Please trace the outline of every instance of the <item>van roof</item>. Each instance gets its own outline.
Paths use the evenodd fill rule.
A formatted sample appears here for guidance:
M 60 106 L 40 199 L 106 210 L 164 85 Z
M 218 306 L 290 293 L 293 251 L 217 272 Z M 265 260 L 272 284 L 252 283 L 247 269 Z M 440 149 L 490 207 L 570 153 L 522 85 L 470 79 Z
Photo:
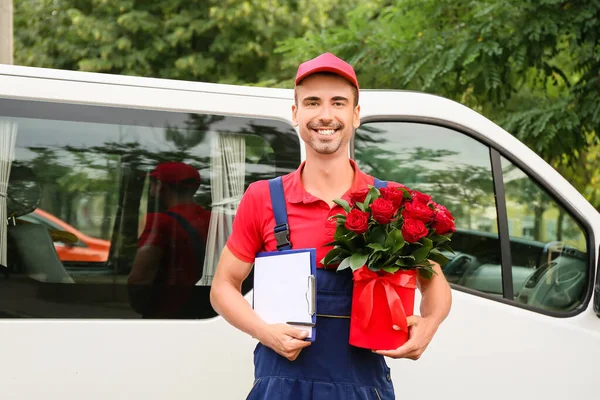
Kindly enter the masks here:
M 156 88 L 228 94 L 249 95 L 274 98 L 289 99 L 293 97 L 293 89 L 285 88 L 266 87 L 254 86 L 250 84 L 242 85 L 202 82 L 149 77 L 133 76 L 104 73 L 66 70 L 47 68 L 0 64 L 0 75 L 46 79 L 76 81 L 89 83 L 110 84 L 124 86 L 151 88 Z M 370 92 L 390 92 L 403 90 L 379 89 L 361 89 L 361 93 Z

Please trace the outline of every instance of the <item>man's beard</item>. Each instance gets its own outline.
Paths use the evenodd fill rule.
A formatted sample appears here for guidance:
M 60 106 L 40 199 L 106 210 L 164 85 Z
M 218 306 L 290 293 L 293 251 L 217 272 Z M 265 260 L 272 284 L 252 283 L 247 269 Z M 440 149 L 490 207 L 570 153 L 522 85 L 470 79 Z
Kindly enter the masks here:
M 336 140 L 327 142 L 323 142 L 318 139 L 318 137 L 311 134 L 309 136 L 310 139 L 308 143 L 313 150 L 319 154 L 331 154 L 336 153 L 342 146 L 343 142 L 343 136 L 340 131 L 343 131 L 344 127 L 341 123 L 333 122 L 329 124 L 313 123 L 309 123 L 307 127 L 309 131 L 321 129 L 331 129 L 336 131 L 335 135 L 339 135 Z
M 331 142 L 323 143 L 315 139 L 309 141 L 310 147 L 319 154 L 334 154 L 339 150 L 342 145 L 342 140 L 340 139 Z

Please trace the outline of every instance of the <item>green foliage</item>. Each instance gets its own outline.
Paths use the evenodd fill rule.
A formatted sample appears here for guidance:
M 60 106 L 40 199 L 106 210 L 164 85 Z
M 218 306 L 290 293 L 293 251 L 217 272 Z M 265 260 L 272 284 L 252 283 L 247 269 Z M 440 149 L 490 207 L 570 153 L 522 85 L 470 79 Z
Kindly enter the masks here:
M 600 0 L 534 0 L 512 1 L 490 0 L 351 0 L 340 3 L 334 0 L 215 0 L 197 1 L 165 0 L 147 1 L 119 0 L 20 0 L 15 2 L 15 63 L 22 65 L 197 81 L 291 87 L 298 63 L 325 51 L 332 52 L 354 64 L 363 88 L 407 89 L 435 93 L 461 102 L 493 120 L 523 141 L 567 177 L 596 207 L 600 209 L 599 178 L 596 168 L 600 151 L 598 128 L 600 121 Z M 373 161 L 380 168 L 398 171 L 398 165 L 385 161 L 385 154 L 374 152 Z M 485 191 L 467 193 L 473 205 L 488 192 L 489 182 L 480 182 Z M 172 131 L 172 141 L 181 144 L 187 140 Z M 465 170 L 452 173 L 466 174 L 478 172 Z
M 346 10 L 356 5 L 358 0 L 347 1 L 341 6 L 332 0 L 313 1 L 307 0 L 217 0 L 195 1 L 169 0 L 144 1 L 122 0 L 22 0 L 15 3 L 15 63 L 21 65 L 197 81 L 243 84 L 273 85 L 290 79 L 296 68 L 281 68 L 282 54 L 273 54 L 278 41 L 291 37 L 298 37 L 308 32 L 319 32 L 337 24 L 343 19 Z
M 348 24 L 330 29 L 327 35 L 306 34 L 303 38 L 289 39 L 278 49 L 287 55 L 292 64 L 323 51 L 330 51 L 354 63 L 363 88 L 409 89 L 435 93 L 458 101 L 486 115 L 514 134 L 547 160 L 552 161 L 588 147 L 587 134 L 593 133 L 593 143 L 598 143 L 597 128 L 600 124 L 600 9 L 600 0 L 585 1 L 531 0 L 512 2 L 493 0 L 407 0 L 396 2 L 377 0 L 363 3 L 349 15 Z

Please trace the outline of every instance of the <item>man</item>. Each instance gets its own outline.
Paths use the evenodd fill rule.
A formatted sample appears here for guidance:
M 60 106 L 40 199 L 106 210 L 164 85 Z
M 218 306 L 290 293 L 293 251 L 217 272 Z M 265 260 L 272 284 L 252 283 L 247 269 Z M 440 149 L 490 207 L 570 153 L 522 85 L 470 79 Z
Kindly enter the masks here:
M 150 195 L 159 211 L 148 214 L 145 228 L 138 241 L 138 251 L 129 278 L 130 299 L 133 308 L 145 318 L 196 318 L 199 311 L 194 303 L 196 290 L 195 285 L 201 277 L 204 260 L 204 253 L 211 214 L 193 200 L 201 182 L 199 172 L 194 168 L 182 162 L 167 162 L 159 165 L 150 175 Z
M 393 399 L 395 395 L 388 369 L 383 357 L 418 359 L 449 312 L 451 303 L 450 289 L 439 266 L 435 265 L 437 276 L 430 280 L 419 279 L 419 287 L 422 293 L 421 316 L 409 316 L 410 340 L 397 350 L 373 352 L 348 345 L 352 279 L 351 272 L 326 270 L 319 263 L 317 275 L 317 336 L 314 342 L 305 341 L 306 333 L 285 324 L 267 324 L 258 317 L 240 293 L 240 286 L 250 271 L 256 252 L 277 250 L 273 229 L 275 224 L 267 181 L 260 181 L 250 185 L 241 202 L 233 226 L 233 232 L 222 253 L 212 286 L 211 299 L 214 309 L 234 326 L 260 340 L 255 353 L 255 383 L 249 399 L 311 399 L 315 398 L 340 399 L 354 398 Z M 282 177 L 290 230 L 290 241 L 295 249 L 316 248 L 318 261 L 332 248 L 323 246 L 334 239 L 335 221 L 328 218 L 344 211 L 332 201 L 339 198 L 350 200 L 351 194 L 374 184 L 374 178 L 363 173 L 348 156 L 350 140 L 360 122 L 359 87 L 354 70 L 350 65 L 329 52 L 299 65 L 295 90 L 295 103 L 292 107 L 292 118 L 306 147 L 306 161 L 294 172 Z

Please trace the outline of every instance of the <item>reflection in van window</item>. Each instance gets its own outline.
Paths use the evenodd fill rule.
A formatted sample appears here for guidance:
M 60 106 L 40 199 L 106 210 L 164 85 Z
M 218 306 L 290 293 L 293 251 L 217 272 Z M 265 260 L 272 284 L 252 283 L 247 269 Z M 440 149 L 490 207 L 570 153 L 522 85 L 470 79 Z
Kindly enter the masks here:
M 551 311 L 570 311 L 583 303 L 587 289 L 588 275 L 588 258 L 586 237 L 584 231 L 564 208 L 522 171 L 506 159 L 502 158 L 502 167 L 506 198 L 511 251 L 513 283 L 516 301 Z
M 497 215 L 489 148 L 463 133 L 439 126 L 415 123 L 395 122 L 370 122 L 362 125 L 356 132 L 355 157 L 362 170 L 381 179 L 392 180 L 431 194 L 435 200 L 447 206 L 456 218 L 456 231 L 452 238 L 451 246 L 456 252 L 446 254 L 450 260 L 442 270 L 450 283 L 494 296 L 503 297 L 500 244 L 498 232 Z M 568 212 L 522 171 L 506 160 L 502 158 L 502 171 L 507 207 L 512 268 L 512 276 L 504 278 L 513 280 L 514 301 L 545 311 L 568 312 L 581 305 L 588 289 L 589 256 L 584 230 Z
M 445 277 L 451 283 L 501 297 L 503 293 L 501 269 L 501 257 L 489 148 L 459 132 L 433 125 L 398 122 L 374 122 L 364 124 L 357 130 L 355 152 L 357 162 L 366 172 L 381 179 L 395 181 L 432 195 L 434 200 L 446 206 L 456 218 L 456 231 L 453 235 L 451 245 L 456 254 L 446 253 L 450 261 L 444 268 Z M 483 264 L 485 273 L 475 280 L 474 274 Z
M 294 171 L 300 163 L 299 141 L 292 127 L 280 121 L 215 115 L 189 114 L 6 100 L 0 100 L 0 128 L 3 134 L 10 126 L 12 142 L 2 143 L 0 161 L 8 157 L 13 162 L 0 165 L 9 174 L 6 200 L 0 203 L 0 216 L 10 222 L 0 234 L 7 267 L 0 282 L 0 317 L 86 318 L 208 318 L 216 315 L 209 302 L 209 291 L 220 252 L 227 239 L 241 196 L 250 183 Z M 250 276 L 244 286 L 245 293 L 252 287 Z

